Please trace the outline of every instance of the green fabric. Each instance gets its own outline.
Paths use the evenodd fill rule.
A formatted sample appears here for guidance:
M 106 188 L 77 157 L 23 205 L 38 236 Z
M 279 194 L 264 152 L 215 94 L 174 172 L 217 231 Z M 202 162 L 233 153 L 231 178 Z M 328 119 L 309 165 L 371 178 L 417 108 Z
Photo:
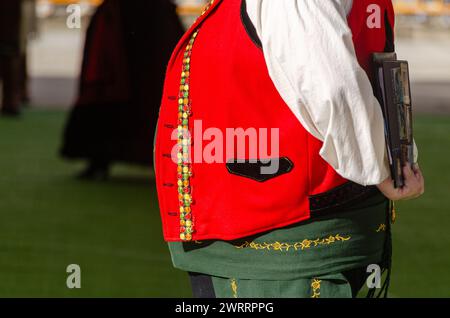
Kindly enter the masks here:
M 214 241 L 197 243 L 193 242 L 186 243 L 176 242 L 169 243 L 173 263 L 175 267 L 185 271 L 196 272 L 218 277 L 253 280 L 288 280 L 309 279 L 341 272 L 381 262 L 386 242 L 386 234 L 389 229 L 388 223 L 388 202 L 382 194 L 377 194 L 348 210 L 322 219 L 309 222 L 305 222 L 259 235 L 232 242 Z
M 218 298 L 352 298 L 352 290 L 350 284 L 342 274 L 338 273 L 319 277 L 309 279 L 305 278 L 291 280 L 251 280 L 228 278 L 212 277 L 215 295 Z

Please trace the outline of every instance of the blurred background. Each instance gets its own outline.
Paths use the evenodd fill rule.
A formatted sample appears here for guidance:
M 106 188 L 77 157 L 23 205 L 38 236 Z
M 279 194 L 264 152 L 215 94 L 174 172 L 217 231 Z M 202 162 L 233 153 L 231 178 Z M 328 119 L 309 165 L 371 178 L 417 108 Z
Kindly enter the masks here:
M 167 247 L 162 238 L 152 163 L 152 138 L 158 110 L 165 64 L 183 29 L 189 26 L 201 11 L 204 1 L 180 0 L 173 5 L 167 0 L 138 1 L 102 0 L 0 0 L 0 197 L 0 297 L 190 297 L 191 293 L 187 276 L 172 267 Z M 396 47 L 399 58 L 409 60 L 412 83 L 415 137 L 419 148 L 419 161 L 426 177 L 426 194 L 418 200 L 398 203 L 397 221 L 393 226 L 394 253 L 391 297 L 450 297 L 450 172 L 448 164 L 450 155 L 450 0 L 398 0 L 394 2 L 397 15 Z M 66 266 L 79 263 L 82 273 L 82 289 L 67 289 Z

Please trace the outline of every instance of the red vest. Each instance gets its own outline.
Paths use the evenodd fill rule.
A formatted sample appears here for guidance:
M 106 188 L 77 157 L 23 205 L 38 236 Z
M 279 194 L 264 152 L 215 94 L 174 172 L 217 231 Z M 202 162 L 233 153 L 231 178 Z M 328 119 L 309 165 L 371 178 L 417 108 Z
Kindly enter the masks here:
M 262 50 L 252 39 L 242 17 L 241 0 L 216 0 L 207 12 L 201 16 L 180 41 L 173 54 L 168 66 L 155 146 L 156 178 L 164 235 L 166 241 L 222 239 L 231 240 L 290 225 L 311 218 L 309 196 L 326 192 L 347 182 L 318 155 L 323 144 L 306 131 L 280 96 L 269 76 Z M 173 138 L 173 131 L 180 125 L 188 124 L 194 140 L 193 149 L 205 149 L 210 142 L 202 140 L 194 130 L 194 121 L 202 120 L 202 129 L 217 128 L 225 134 L 226 128 L 268 128 L 270 138 L 270 128 L 279 128 L 279 158 L 285 158 L 287 167 L 282 173 L 266 180 L 259 180 L 231 171 L 225 161 L 237 158 L 224 158 L 224 162 L 209 163 L 203 162 L 190 163 L 188 177 L 178 165 L 172 151 L 179 141 Z M 370 76 L 370 53 L 385 51 L 386 42 L 385 17 L 389 17 L 390 26 L 395 22 L 391 1 L 385 0 L 356 0 L 348 19 L 354 38 L 354 42 L 359 62 Z M 189 57 L 189 104 L 191 111 L 190 115 L 179 122 L 179 103 L 183 101 L 180 91 L 181 72 L 186 62 L 186 57 Z M 372 13 L 367 7 L 372 4 L 377 4 L 381 10 L 381 28 L 367 28 L 366 21 Z M 200 28 L 190 53 L 185 52 L 193 33 Z M 182 204 L 187 195 L 190 204 Z

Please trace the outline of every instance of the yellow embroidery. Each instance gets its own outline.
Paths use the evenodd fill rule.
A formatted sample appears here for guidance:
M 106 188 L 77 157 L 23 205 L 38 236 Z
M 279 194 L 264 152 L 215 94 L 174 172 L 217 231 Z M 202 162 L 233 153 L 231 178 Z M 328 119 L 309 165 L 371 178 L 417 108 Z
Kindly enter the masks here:
M 311 298 L 320 298 L 320 293 L 321 283 L 322 281 L 316 278 L 314 278 L 311 284 L 312 294 Z
M 240 245 L 236 245 L 235 248 L 241 249 L 248 248 L 258 250 L 265 250 L 272 251 L 270 250 L 279 251 L 288 251 L 292 249 L 296 251 L 301 250 L 309 249 L 313 247 L 324 246 L 333 244 L 337 242 L 342 242 L 350 240 L 351 236 L 344 237 L 339 234 L 335 235 L 331 235 L 325 238 L 320 238 L 313 240 L 305 239 L 301 242 L 289 243 L 276 242 L 272 243 L 262 242 L 264 243 L 250 242 L 247 241 Z
M 238 288 L 236 280 L 234 278 L 232 279 L 231 280 L 231 287 L 233 298 L 238 298 L 238 296 L 237 292 Z
M 215 0 L 210 0 L 205 6 L 202 11 L 201 16 L 203 16 L 209 9 L 214 3 Z
M 377 233 L 381 232 L 385 232 L 386 230 L 386 224 L 380 224 L 377 230 L 376 231 Z

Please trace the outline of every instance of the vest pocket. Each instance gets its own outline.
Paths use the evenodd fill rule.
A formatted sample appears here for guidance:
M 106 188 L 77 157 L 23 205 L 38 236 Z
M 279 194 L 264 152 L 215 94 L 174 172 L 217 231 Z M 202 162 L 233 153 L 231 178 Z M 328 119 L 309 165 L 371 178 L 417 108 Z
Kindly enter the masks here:
M 281 158 L 273 158 L 265 160 L 255 159 L 233 159 L 229 160 L 226 164 L 227 169 L 229 173 L 254 180 L 258 182 L 264 182 L 274 178 L 290 172 L 293 168 L 293 164 L 291 160 L 285 156 Z

